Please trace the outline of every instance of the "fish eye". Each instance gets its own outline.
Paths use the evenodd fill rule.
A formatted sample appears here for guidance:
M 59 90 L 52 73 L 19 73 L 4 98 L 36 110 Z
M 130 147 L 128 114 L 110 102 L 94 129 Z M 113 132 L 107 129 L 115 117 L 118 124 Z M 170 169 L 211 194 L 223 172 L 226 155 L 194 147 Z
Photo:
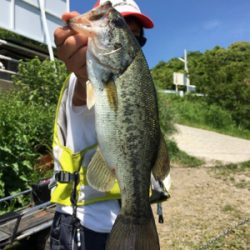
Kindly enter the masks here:
M 121 17 L 118 17 L 111 20 L 111 21 L 115 26 L 115 27 L 119 28 L 123 28 L 125 26 L 125 22 L 124 21 Z

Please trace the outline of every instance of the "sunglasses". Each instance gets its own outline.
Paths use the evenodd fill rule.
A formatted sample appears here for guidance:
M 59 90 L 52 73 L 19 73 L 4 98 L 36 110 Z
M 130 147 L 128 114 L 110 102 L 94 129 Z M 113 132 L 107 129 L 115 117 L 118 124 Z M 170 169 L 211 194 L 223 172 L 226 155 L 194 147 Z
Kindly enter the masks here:
M 143 47 L 146 43 L 147 39 L 143 36 L 135 36 L 140 46 Z

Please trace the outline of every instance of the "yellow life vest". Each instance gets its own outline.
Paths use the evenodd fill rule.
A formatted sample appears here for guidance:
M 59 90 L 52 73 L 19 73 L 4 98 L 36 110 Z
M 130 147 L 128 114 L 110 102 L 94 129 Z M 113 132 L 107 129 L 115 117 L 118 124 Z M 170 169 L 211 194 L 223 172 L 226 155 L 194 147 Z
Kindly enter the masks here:
M 74 177 L 77 176 L 76 191 L 77 205 L 88 205 L 93 203 L 115 199 L 119 199 L 121 195 L 120 194 L 120 190 L 117 180 L 112 189 L 108 192 L 100 192 L 91 188 L 88 184 L 86 176 L 87 168 L 82 165 L 83 160 L 85 155 L 89 150 L 93 150 L 97 145 L 93 145 L 82 150 L 82 151 L 75 153 L 64 145 L 63 138 L 65 138 L 65 132 L 63 127 L 65 118 L 65 102 L 67 95 L 68 90 L 69 78 L 67 78 L 62 88 L 57 107 L 54 127 L 53 144 L 54 160 L 60 168 L 55 170 L 55 177 L 57 181 L 56 185 L 52 191 L 51 196 L 51 202 L 56 203 L 63 205 L 69 206 L 73 205 L 72 202 L 72 192 L 74 192 Z M 83 195 L 81 195 L 81 190 L 83 190 Z

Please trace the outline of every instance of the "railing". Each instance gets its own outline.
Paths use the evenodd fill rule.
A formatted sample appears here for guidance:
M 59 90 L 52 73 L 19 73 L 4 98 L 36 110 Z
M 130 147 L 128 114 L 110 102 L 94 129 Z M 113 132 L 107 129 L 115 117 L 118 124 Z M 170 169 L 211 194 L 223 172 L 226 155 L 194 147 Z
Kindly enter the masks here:
M 29 206 L 15 211 L 9 212 L 1 216 L 0 217 L 0 248 L 4 247 L 9 244 L 16 240 L 20 240 L 39 232 L 49 228 L 51 226 L 53 217 L 54 215 L 55 205 L 50 203 L 50 201 L 48 201 L 38 205 L 32 205 L 32 201 Z M 16 194 L 5 197 L 0 199 L 0 203 L 8 202 L 14 199 L 23 195 L 32 194 L 32 188 L 27 190 L 23 191 Z

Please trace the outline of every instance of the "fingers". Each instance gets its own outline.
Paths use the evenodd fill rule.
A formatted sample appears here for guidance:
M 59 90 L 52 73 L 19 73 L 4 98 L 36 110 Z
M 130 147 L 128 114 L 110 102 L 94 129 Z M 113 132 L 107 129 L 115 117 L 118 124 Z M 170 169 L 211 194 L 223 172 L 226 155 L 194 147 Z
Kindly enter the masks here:
M 54 41 L 57 47 L 61 47 L 59 46 L 63 45 L 64 41 L 69 37 L 76 34 L 77 33 L 68 27 L 66 25 L 65 27 L 61 27 L 57 28 L 54 32 Z
M 73 12 L 66 12 L 61 16 L 63 17 L 61 17 L 64 22 L 66 22 L 70 19 L 74 17 L 79 15 L 79 13 L 75 11 Z
M 83 47 L 86 47 L 87 45 L 87 37 L 81 34 L 75 33 L 67 32 L 66 33 L 70 35 L 66 36 L 65 34 L 66 37 L 64 41 L 58 47 L 58 56 L 61 60 L 65 61 L 69 59 L 71 57 Z
M 58 58 L 64 61 L 68 70 L 85 79 L 87 75 L 86 70 L 86 56 L 88 36 L 76 32 L 69 28 L 70 27 L 64 26 L 66 27 L 60 27 L 56 29 L 54 33 L 54 37 L 55 43 L 57 47 L 57 54 Z M 80 14 L 76 12 L 68 12 L 63 14 L 62 19 L 66 22 L 71 18 Z
M 60 46 L 64 41 L 67 37 L 73 34 L 75 34 L 75 32 L 71 29 L 69 27 L 65 26 L 66 27 L 60 27 L 55 30 L 54 35 L 55 42 L 56 46 Z M 70 19 L 80 14 L 77 12 L 65 12 L 62 16 L 62 20 L 66 22 Z

